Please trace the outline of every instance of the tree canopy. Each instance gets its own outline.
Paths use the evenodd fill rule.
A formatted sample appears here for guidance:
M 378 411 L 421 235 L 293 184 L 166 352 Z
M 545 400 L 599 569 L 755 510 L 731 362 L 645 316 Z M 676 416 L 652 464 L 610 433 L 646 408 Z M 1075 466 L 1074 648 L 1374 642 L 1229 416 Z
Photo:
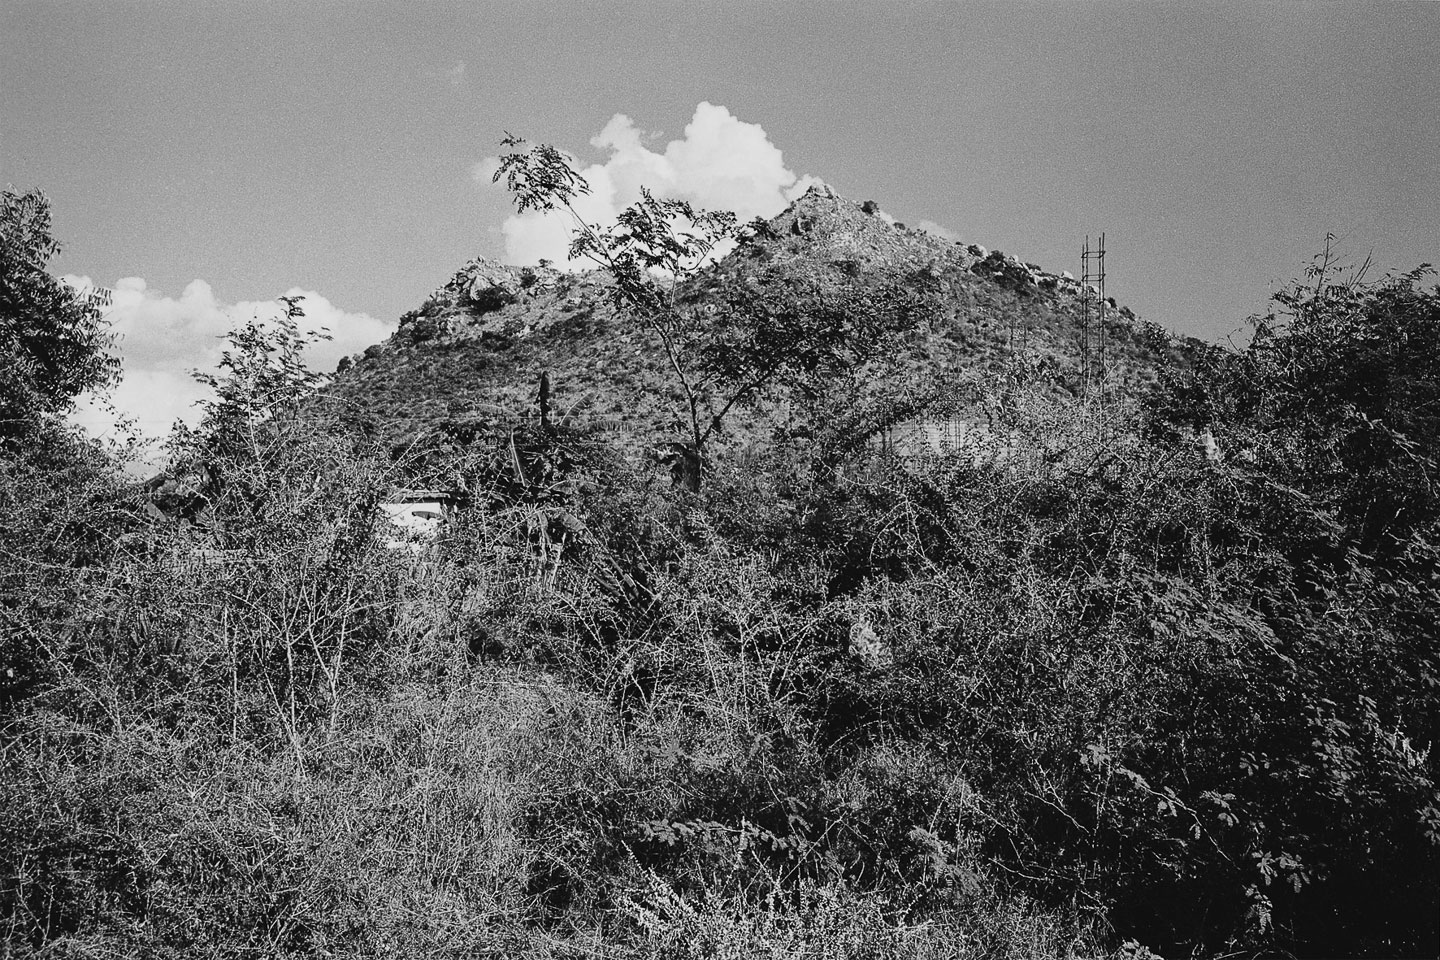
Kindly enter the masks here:
M 0 196 L 0 440 L 22 437 L 36 430 L 44 419 L 68 409 L 79 394 L 114 384 L 120 375 L 119 359 L 108 352 L 114 341 L 102 315 L 109 298 L 105 291 L 77 291 L 47 272 L 48 263 L 61 247 L 51 234 L 50 202 L 38 189 L 18 194 L 7 187 Z
M 502 142 L 508 149 L 492 179 L 505 182 L 518 211 L 561 212 L 572 219 L 571 260 L 588 260 L 610 276 L 615 307 L 650 330 L 659 340 L 684 400 L 681 481 L 697 492 L 706 469 L 707 447 L 734 407 L 754 400 L 764 387 L 783 380 L 800 387 L 858 366 L 881 353 L 897 333 L 918 323 L 927 305 L 925 284 L 901 283 L 899 277 L 856 277 L 837 287 L 770 274 L 725 291 L 705 312 L 690 297 L 705 268 L 736 243 L 745 244 L 766 227 L 763 220 L 740 226 L 731 212 L 699 209 L 684 200 L 658 198 L 642 187 L 640 199 L 621 212 L 613 225 L 587 222 L 574 203 L 591 188 L 564 153 L 545 143 L 524 150 L 525 140 L 509 135 Z

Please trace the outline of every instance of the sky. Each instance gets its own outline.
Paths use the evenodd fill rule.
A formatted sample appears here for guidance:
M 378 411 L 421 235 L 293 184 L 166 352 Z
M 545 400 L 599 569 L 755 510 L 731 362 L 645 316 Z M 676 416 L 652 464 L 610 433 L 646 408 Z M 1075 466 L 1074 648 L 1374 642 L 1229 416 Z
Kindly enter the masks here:
M 0 184 L 47 191 L 63 249 L 51 272 L 113 289 L 127 379 L 113 399 L 148 432 L 161 433 L 202 395 L 188 371 L 213 368 L 230 325 L 269 310 L 277 296 L 305 293 L 308 317 L 335 336 L 313 359 L 318 369 L 383 338 L 470 258 L 559 259 L 565 230 L 514 213 L 488 175 L 507 131 L 572 153 L 596 188 L 587 215 L 610 216 L 646 187 L 747 216 L 772 215 L 817 179 L 855 201 L 873 199 L 896 219 L 1018 256 L 1053 272 L 1078 272 L 1082 241 L 1106 233 L 1108 292 L 1146 318 L 1181 333 L 1219 341 L 1234 334 L 1335 235 L 1341 257 L 1403 271 L 1440 258 L 1440 3 L 1272 2 L 825 0 L 282 0 L 6 0 L 0 7 Z

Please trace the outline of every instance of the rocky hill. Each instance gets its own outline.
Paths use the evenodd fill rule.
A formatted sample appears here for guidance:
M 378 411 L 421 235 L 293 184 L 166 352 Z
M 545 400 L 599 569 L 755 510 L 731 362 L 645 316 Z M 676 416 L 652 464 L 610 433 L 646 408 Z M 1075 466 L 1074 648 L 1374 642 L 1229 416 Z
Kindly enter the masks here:
M 418 308 L 404 315 L 393 337 L 342 363 L 329 393 L 382 440 L 398 451 L 438 429 L 502 427 L 535 415 L 538 380 L 547 374 L 557 417 L 609 431 L 643 445 L 673 433 L 679 393 L 660 346 L 651 331 L 617 313 L 608 296 L 608 279 L 602 272 L 562 272 L 547 266 L 519 268 L 481 258 L 470 261 Z M 947 382 L 1000 382 L 1019 373 L 1041 380 L 1058 396 L 1081 394 L 1081 287 L 1068 273 L 1056 274 L 978 245 L 948 241 L 885 218 L 872 202 L 857 203 L 815 186 L 733 251 L 695 278 L 684 299 L 699 311 L 720 309 L 739 289 L 783 282 L 821 290 L 869 282 L 871 276 L 900 277 L 933 292 L 934 308 L 906 334 L 897 352 L 871 374 L 871 386 L 892 396 L 939 398 Z M 1154 378 L 1155 349 L 1164 349 L 1131 311 L 1110 301 L 1106 309 L 1108 391 L 1131 392 Z M 763 441 L 787 406 L 774 388 L 726 421 L 730 443 Z

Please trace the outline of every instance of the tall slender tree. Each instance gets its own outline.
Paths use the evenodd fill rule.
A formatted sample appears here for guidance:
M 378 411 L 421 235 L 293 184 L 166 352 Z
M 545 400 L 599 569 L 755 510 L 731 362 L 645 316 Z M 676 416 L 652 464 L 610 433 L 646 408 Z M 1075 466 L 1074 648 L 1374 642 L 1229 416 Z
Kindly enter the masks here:
M 691 294 L 700 275 L 735 242 L 750 243 L 769 229 L 762 220 L 741 226 L 731 212 L 701 210 L 682 200 L 658 198 L 642 187 L 641 198 L 621 212 L 612 226 L 589 222 L 576 204 L 591 188 L 562 152 L 544 143 L 525 150 L 525 140 L 509 135 L 502 142 L 508 149 L 492 179 L 505 182 L 519 211 L 568 214 L 573 226 L 570 260 L 588 260 L 609 275 L 615 308 L 650 330 L 660 342 L 682 399 L 685 436 L 676 446 L 679 480 L 694 493 L 700 490 L 707 462 L 707 449 L 733 409 L 754 399 L 766 386 L 788 378 L 800 385 L 859 365 L 883 350 L 892 335 L 914 324 L 927 302 L 921 285 L 899 283 L 895 277 L 862 277 L 840 290 L 776 274 L 756 284 L 705 297 L 703 308 Z

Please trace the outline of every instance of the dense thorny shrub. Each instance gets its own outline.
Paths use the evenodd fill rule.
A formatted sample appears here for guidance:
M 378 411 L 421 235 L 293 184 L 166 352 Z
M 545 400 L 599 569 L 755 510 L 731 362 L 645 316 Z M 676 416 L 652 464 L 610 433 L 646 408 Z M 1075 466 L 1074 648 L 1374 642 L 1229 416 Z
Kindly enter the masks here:
M 1244 356 L 1213 351 L 1176 370 L 1159 390 L 1142 434 L 1116 422 L 1055 435 L 1010 423 L 1036 457 L 1016 455 L 990 469 L 941 459 L 888 472 L 840 470 L 807 483 L 756 484 L 724 529 L 772 554 L 777 572 L 818 564 L 826 604 L 795 700 L 819 727 L 825 752 L 859 763 L 862 745 L 916 744 L 950 759 L 984 811 L 975 830 L 941 791 L 930 798 L 941 841 L 980 850 L 993 866 L 1039 896 L 1083 905 L 1149 942 L 1179 950 L 1241 943 L 1356 951 L 1425 949 L 1436 937 L 1431 916 L 1408 905 L 1429 902 L 1435 877 L 1434 706 L 1434 512 L 1424 478 L 1433 470 L 1433 435 L 1424 416 L 1433 379 L 1425 346 L 1436 322 L 1434 299 L 1404 278 L 1314 304 L 1298 293 L 1280 301 L 1296 314 L 1296 331 L 1266 334 Z M 1207 426 L 1218 439 L 1219 454 L 1194 437 Z M 875 848 L 895 851 L 896 826 Z M 1373 384 L 1352 391 L 1349 370 Z
M 0 616 L 7 626 L 0 633 L 0 716 L 39 685 L 53 679 L 63 662 L 78 619 L 94 607 L 96 593 L 103 590 L 109 564 L 125 556 L 139 527 L 139 499 L 120 476 L 117 462 L 106 450 L 76 432 L 59 428 L 19 449 L 0 451 L 0 598 Z
M 1132 898 L 1119 915 L 1140 916 L 1178 940 L 1215 938 L 1228 922 L 1235 936 L 1307 949 L 1416 952 L 1434 948 L 1435 918 L 1412 907 L 1436 895 L 1436 764 L 1428 749 L 1440 731 L 1434 700 L 1436 599 L 1435 500 L 1428 478 L 1436 465 L 1434 341 L 1440 329 L 1440 297 L 1417 289 L 1421 271 L 1367 285 L 1358 278 L 1336 283 L 1322 261 L 1306 280 L 1276 296 L 1277 307 L 1244 353 L 1209 350 L 1171 378 L 1152 406 L 1151 430 L 1166 446 L 1183 448 L 1188 429 L 1211 428 L 1220 454 L 1187 486 L 1198 508 L 1183 526 L 1177 514 L 1146 537 L 1162 547 L 1166 565 L 1205 600 L 1165 629 L 1229 634 L 1226 658 L 1201 665 L 1169 733 L 1136 756 L 1179 783 L 1206 839 L 1172 860 L 1171 883 Z M 1210 928 L 1174 924 L 1181 903 L 1206 903 Z

